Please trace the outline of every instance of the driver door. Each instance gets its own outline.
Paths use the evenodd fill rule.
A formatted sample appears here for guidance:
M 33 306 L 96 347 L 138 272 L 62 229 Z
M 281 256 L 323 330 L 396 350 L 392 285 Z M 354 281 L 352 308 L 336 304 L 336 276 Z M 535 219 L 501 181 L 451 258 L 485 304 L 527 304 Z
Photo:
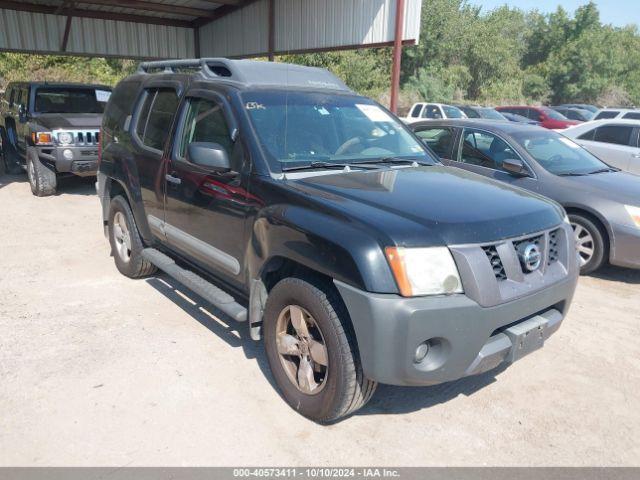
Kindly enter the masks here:
M 238 138 L 236 124 L 230 109 L 222 96 L 210 91 L 205 92 L 191 91 L 186 96 L 181 106 L 179 120 L 174 133 L 174 141 L 168 164 L 166 177 L 165 232 L 169 246 L 188 260 L 235 285 L 242 285 L 242 267 L 244 259 L 244 223 L 252 208 L 251 197 L 247 191 L 249 176 L 242 141 Z M 225 150 L 230 160 L 231 172 L 222 172 L 190 162 L 188 154 L 189 145 L 193 142 L 216 143 Z

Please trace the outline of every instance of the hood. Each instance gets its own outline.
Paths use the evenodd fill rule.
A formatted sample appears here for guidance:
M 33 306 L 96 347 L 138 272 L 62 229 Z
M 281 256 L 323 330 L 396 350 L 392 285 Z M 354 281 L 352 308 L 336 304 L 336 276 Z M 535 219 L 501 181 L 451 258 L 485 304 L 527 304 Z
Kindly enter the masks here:
M 630 205 L 640 206 L 640 176 L 626 172 L 620 171 L 616 172 L 612 172 L 581 176 L 571 177 L 563 177 L 574 185 L 578 185 L 589 192 L 600 195 L 607 199 Z
M 37 124 L 49 130 L 60 129 L 79 129 L 86 128 L 93 129 L 100 128 L 102 121 L 102 114 L 41 114 L 34 118 L 34 120 Z
M 315 202 L 322 202 L 337 213 L 345 215 L 355 223 L 363 223 L 375 229 L 379 234 L 397 245 L 412 246 L 456 245 L 476 243 L 488 243 L 506 238 L 521 236 L 554 227 L 562 222 L 561 209 L 552 201 L 528 192 L 463 170 L 442 166 L 427 166 L 423 167 L 377 170 L 312 176 L 287 182 Z

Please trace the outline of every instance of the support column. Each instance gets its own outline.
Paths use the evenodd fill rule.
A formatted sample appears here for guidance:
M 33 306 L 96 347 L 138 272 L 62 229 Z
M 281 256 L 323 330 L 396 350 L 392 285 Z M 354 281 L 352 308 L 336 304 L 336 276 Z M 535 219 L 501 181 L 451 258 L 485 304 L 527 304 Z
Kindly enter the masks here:
M 269 0 L 268 7 L 268 61 L 273 62 L 275 58 L 274 51 L 275 53 L 275 0 Z
M 400 79 L 401 61 L 404 25 L 404 0 L 396 0 L 395 36 L 393 50 L 393 59 L 391 81 L 391 90 L 390 109 L 393 113 L 397 113 L 398 99 L 400 84 Z

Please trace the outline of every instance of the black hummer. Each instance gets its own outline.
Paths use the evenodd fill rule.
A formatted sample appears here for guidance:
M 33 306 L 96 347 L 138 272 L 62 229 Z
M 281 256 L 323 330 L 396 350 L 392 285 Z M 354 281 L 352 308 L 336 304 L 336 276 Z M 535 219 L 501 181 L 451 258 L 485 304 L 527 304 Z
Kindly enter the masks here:
M 19 173 L 26 168 L 33 195 L 42 196 L 55 194 L 58 176 L 65 175 L 91 176 L 96 174 L 99 142 L 99 130 L 105 105 L 111 93 L 111 87 L 99 85 L 28 82 L 9 84 L 3 97 L 0 108 L 0 138 L 5 168 L 8 173 Z
M 442 166 L 430 151 L 394 116 L 371 100 L 357 95 L 325 70 L 275 63 L 205 59 L 147 63 L 115 88 L 104 117 L 98 189 L 103 208 L 103 220 L 118 270 L 131 278 L 146 276 L 159 268 L 237 321 L 248 321 L 251 338 L 264 340 L 268 361 L 283 396 L 294 409 L 317 422 L 331 422 L 360 408 L 372 396 L 377 382 L 400 385 L 432 385 L 487 371 L 503 363 L 511 363 L 537 348 L 560 326 L 572 298 L 579 273 L 573 233 L 562 208 L 552 201 L 470 173 Z

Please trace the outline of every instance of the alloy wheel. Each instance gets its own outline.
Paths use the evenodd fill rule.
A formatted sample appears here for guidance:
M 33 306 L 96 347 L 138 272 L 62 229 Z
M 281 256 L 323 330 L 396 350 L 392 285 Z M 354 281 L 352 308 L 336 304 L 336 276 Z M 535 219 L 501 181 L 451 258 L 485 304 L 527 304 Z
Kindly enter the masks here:
M 126 218 L 122 212 L 119 211 L 115 213 L 113 221 L 113 232 L 117 253 L 123 262 L 129 262 L 131 255 L 131 238 L 129 229 L 127 225 Z
M 289 379 L 300 392 L 310 395 L 318 394 L 326 384 L 328 372 L 328 353 L 323 336 L 316 321 L 308 311 L 298 305 L 289 305 L 283 309 L 278 318 L 276 326 L 276 335 L 277 349 L 280 361 Z
M 592 234 L 583 226 L 572 221 L 571 225 L 574 231 L 580 260 L 580 266 L 583 267 L 590 262 L 594 255 L 595 251 L 595 243 Z

